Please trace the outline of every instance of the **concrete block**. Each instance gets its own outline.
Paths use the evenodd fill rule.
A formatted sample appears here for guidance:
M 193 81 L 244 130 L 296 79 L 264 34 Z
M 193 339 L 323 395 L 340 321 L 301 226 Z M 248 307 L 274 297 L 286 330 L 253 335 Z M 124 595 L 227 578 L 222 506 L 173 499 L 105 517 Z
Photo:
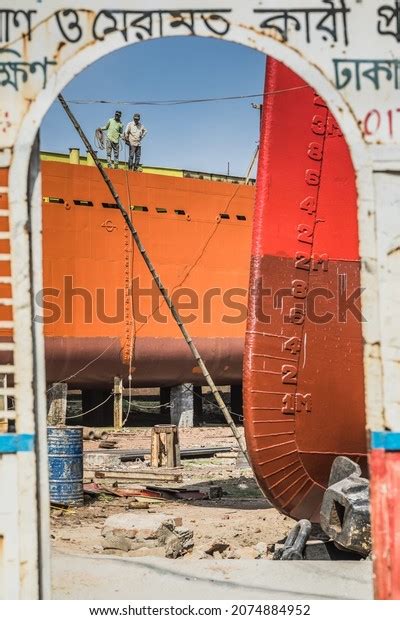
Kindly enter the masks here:
M 156 539 L 158 530 L 162 524 L 171 519 L 165 514 L 161 513 L 149 514 L 124 512 L 113 515 L 107 518 L 102 531 L 102 535 L 105 536 L 109 533 L 124 536 L 131 539 L 135 538 L 144 540 L 149 539 Z
M 123 551 L 127 552 L 131 549 L 130 540 L 123 536 L 108 534 L 104 539 L 101 544 L 102 544 L 103 549 L 114 549 Z
M 170 423 L 182 428 L 190 428 L 194 426 L 194 395 L 192 391 L 193 387 L 192 384 L 183 384 L 171 388 L 171 403 L 170 407 L 171 419 Z

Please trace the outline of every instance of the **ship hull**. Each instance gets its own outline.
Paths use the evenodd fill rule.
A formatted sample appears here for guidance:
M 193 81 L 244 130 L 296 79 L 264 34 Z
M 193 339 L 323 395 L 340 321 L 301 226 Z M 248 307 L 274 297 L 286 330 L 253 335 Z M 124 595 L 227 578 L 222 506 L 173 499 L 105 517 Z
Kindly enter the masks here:
M 280 63 L 269 59 L 265 92 L 287 91 L 280 95 L 265 97 L 253 234 L 249 308 L 244 361 L 244 394 L 246 438 L 253 468 L 261 487 L 276 508 L 293 517 L 319 521 L 319 509 L 334 457 L 344 454 L 360 463 L 365 471 L 366 446 L 360 298 L 360 266 L 357 231 L 357 201 L 354 172 L 349 152 L 339 128 L 323 102 L 303 81 Z
M 159 387 L 190 383 L 194 385 L 204 385 L 204 378 L 194 361 L 186 342 L 181 338 L 138 338 L 135 347 L 135 357 L 130 369 L 129 363 L 124 363 L 121 353 L 121 340 L 117 337 L 113 338 L 101 337 L 96 338 L 78 337 L 71 338 L 61 337 L 46 337 L 45 342 L 46 369 L 47 381 L 52 382 L 67 379 L 70 385 L 86 388 L 109 386 L 115 376 L 121 377 L 126 384 L 131 373 L 135 386 L 144 387 Z M 206 361 L 210 373 L 217 385 L 236 385 L 242 383 L 242 373 L 244 338 L 214 338 L 199 338 L 194 341 Z
M 176 385 L 182 383 L 204 384 L 204 379 L 138 251 L 124 222 L 96 168 L 90 166 L 48 161 L 42 161 L 43 223 L 43 296 L 37 296 L 36 318 L 44 325 L 47 382 L 67 380 L 71 388 L 106 388 L 113 384 L 114 376 L 131 377 L 132 385 L 144 387 Z M 109 174 L 156 268 L 217 384 L 241 384 L 245 327 L 246 323 L 251 231 L 254 200 L 254 187 L 241 184 L 111 170 Z

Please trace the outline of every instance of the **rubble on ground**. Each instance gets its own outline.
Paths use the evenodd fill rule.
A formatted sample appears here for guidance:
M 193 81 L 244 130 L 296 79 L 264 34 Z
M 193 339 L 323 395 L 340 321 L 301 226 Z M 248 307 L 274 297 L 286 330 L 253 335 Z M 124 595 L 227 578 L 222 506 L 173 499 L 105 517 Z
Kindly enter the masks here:
M 110 516 L 106 521 L 102 531 L 102 547 L 105 552 L 111 551 L 119 551 L 127 553 L 132 551 L 134 556 L 153 555 L 164 555 L 168 558 L 176 559 L 185 555 L 193 549 L 193 530 L 181 526 L 181 519 L 177 518 L 168 519 L 167 515 L 161 514 L 156 515 L 152 514 L 138 517 L 127 513 Z M 155 549 L 159 550 L 154 554 Z M 161 547 L 163 551 L 159 551 Z
M 276 511 L 262 495 L 251 470 L 245 463 L 226 458 L 184 459 L 181 470 L 182 482 L 132 483 L 128 490 L 126 483 L 126 473 L 116 484 L 108 480 L 97 479 L 85 485 L 85 505 L 80 508 L 61 509 L 57 507 L 51 511 L 53 546 L 61 552 L 115 555 L 121 557 L 165 557 L 178 561 L 197 559 L 231 560 L 246 559 L 271 559 L 277 541 L 286 537 L 294 522 Z M 222 427 L 204 427 L 180 430 L 180 442 L 184 448 L 234 445 L 229 429 Z M 151 428 L 116 435 L 119 449 L 144 448 L 150 441 Z M 87 441 L 88 448 L 94 450 L 100 441 Z M 115 436 L 109 433 L 109 439 Z
M 143 540 L 152 539 L 156 539 L 158 530 L 164 522 L 168 521 L 169 517 L 165 514 L 161 513 L 157 514 L 130 514 L 128 511 L 110 516 L 106 520 L 102 532 L 103 537 L 109 533 L 117 535 Z M 183 521 L 179 518 L 171 519 L 175 526 L 181 525 Z

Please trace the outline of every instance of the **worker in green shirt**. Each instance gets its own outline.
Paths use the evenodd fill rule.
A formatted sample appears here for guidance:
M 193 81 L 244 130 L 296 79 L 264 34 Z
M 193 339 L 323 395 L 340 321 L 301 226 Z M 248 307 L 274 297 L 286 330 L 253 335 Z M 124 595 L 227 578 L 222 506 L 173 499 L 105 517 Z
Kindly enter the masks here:
M 112 161 L 111 157 L 112 151 L 114 158 L 114 168 L 118 169 L 119 161 L 119 144 L 123 131 L 123 125 L 121 122 L 121 111 L 116 111 L 114 117 L 109 119 L 105 126 L 100 128 L 103 131 L 107 131 L 106 136 L 106 148 L 108 168 L 112 168 Z

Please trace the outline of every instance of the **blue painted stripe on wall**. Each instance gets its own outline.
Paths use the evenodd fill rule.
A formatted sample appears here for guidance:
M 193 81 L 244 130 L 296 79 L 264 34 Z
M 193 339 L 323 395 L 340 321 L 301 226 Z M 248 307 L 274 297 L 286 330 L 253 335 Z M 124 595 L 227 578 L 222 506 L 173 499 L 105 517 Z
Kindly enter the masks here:
M 371 432 L 370 436 L 371 446 L 372 449 L 383 449 L 387 451 L 400 451 L 400 432 L 394 432 L 387 431 L 383 432 Z
M 34 450 L 34 440 L 35 436 L 30 434 L 19 434 L 7 433 L 5 434 L 0 434 L 0 454 L 10 454 L 20 452 L 30 452 Z

